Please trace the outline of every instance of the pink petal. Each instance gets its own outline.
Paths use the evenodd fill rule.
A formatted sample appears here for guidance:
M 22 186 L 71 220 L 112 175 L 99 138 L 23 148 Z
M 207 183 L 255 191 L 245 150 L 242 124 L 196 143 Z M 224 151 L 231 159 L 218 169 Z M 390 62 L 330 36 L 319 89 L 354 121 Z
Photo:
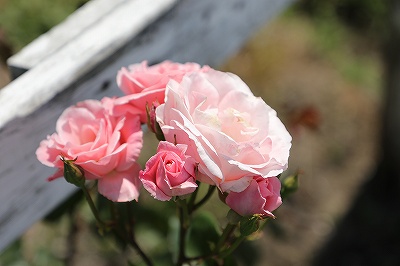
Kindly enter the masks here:
M 98 180 L 98 190 L 100 194 L 101 194 L 110 200 L 116 202 L 125 202 L 135 200 L 137 201 L 139 196 L 140 182 L 138 178 L 140 168 L 139 164 L 134 164 L 131 168 L 126 171 L 122 172 L 113 172 L 106 176 Z

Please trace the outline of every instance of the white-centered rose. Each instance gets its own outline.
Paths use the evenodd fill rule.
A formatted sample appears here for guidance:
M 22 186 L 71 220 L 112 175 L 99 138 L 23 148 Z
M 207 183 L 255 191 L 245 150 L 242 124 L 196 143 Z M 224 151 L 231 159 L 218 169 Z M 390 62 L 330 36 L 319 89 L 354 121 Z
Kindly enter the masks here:
M 172 80 L 167 84 L 165 103 L 159 106 L 156 110 L 157 121 L 160 125 L 167 141 L 174 143 L 180 143 L 188 145 L 186 154 L 193 157 L 198 164 L 198 179 L 203 182 L 214 184 L 223 192 L 240 192 L 247 188 L 254 176 L 261 176 L 265 178 L 276 176 L 287 168 L 289 152 L 291 145 L 291 137 L 282 123 L 278 118 L 275 111 L 260 98 L 253 95 L 247 85 L 236 75 L 219 71 L 211 70 L 206 73 L 195 73 L 184 77 L 180 83 Z

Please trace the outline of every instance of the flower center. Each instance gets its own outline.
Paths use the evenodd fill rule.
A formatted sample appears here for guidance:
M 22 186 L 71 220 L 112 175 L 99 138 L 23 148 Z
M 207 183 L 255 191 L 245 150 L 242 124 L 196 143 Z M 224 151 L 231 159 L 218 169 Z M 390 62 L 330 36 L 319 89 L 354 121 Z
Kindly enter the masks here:
M 96 137 L 96 133 L 94 128 L 91 126 L 83 125 L 81 129 L 80 136 L 80 140 L 81 144 L 89 143 L 95 141 Z
M 165 166 L 166 170 L 170 171 L 174 171 L 175 169 L 175 161 L 171 160 L 167 160 L 165 163 Z
M 219 117 L 221 125 L 221 131 L 232 138 L 236 141 L 240 142 L 247 141 L 252 138 L 256 134 L 257 134 L 259 130 L 251 125 L 251 114 L 245 112 L 241 112 L 233 108 L 228 108 L 219 113 Z

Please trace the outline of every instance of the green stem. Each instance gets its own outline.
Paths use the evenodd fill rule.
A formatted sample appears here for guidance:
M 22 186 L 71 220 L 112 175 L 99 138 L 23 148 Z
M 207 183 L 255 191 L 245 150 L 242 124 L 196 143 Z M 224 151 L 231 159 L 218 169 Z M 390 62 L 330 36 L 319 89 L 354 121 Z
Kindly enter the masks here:
M 179 248 L 178 253 L 177 264 L 178 266 L 183 265 L 183 264 L 186 260 L 185 251 L 185 240 L 187 231 L 189 224 L 189 215 L 188 208 L 186 200 L 181 200 L 177 201 L 177 203 L 178 207 L 180 224 L 179 241 Z
M 224 248 L 228 242 L 231 236 L 237 228 L 238 224 L 236 224 L 228 223 L 224 229 L 220 238 L 216 245 L 216 246 L 213 253 L 208 255 L 189 258 L 186 258 L 185 262 L 202 261 L 208 258 L 221 259 L 222 259 L 230 255 L 246 238 L 245 236 L 240 236 L 237 238 L 235 240 L 232 244 L 225 249 Z
M 228 249 L 220 253 L 219 256 L 220 258 L 224 258 L 230 255 L 246 238 L 245 236 L 239 236 Z
M 137 243 L 134 236 L 134 233 L 131 221 L 129 221 L 129 229 L 128 237 L 121 232 L 116 228 L 114 226 L 113 231 L 113 232 L 122 239 L 126 239 L 128 242 L 136 251 L 140 256 L 147 266 L 153 266 L 153 264 Z M 86 199 L 102 233 L 106 230 L 110 229 L 110 227 L 101 219 L 98 211 L 96 207 L 88 190 L 85 186 L 80 187 L 83 191 Z M 114 211 L 113 216 L 115 216 L 115 212 Z
M 125 205 L 125 209 L 127 217 L 127 229 L 128 241 L 131 246 L 132 246 L 142 259 L 145 263 L 148 266 L 152 266 L 153 264 L 149 257 L 146 254 L 137 243 L 134 230 L 134 223 L 133 212 L 131 202 L 126 202 Z
M 217 187 L 213 186 L 210 185 L 206 195 L 197 203 L 195 204 L 194 205 L 190 211 L 193 212 L 203 205 L 212 195 L 216 188 Z
M 198 186 L 197 188 L 192 194 L 189 200 L 188 205 L 188 209 L 190 213 L 193 208 L 198 192 L 200 188 L 200 184 L 202 184 L 198 181 L 196 182 Z
M 215 248 L 215 253 L 219 253 L 222 248 L 226 242 L 232 234 L 236 228 L 237 226 L 237 224 L 234 224 L 228 223 L 223 231 L 223 232 Z
M 136 251 L 145 263 L 148 266 L 153 266 L 153 264 L 151 260 L 149 258 L 140 247 L 136 241 L 132 230 L 129 235 L 128 237 L 129 243 Z
M 234 249 L 236 249 L 239 245 L 245 238 L 238 240 L 238 239 L 229 247 L 226 250 L 222 251 L 227 242 L 236 229 L 238 225 L 239 224 L 236 224 L 228 223 L 224 229 L 220 238 L 216 245 L 216 246 L 214 250 L 211 254 L 194 257 L 188 258 L 189 257 L 184 257 L 184 261 L 182 262 L 186 262 L 190 264 L 190 262 L 199 261 L 199 262 L 209 258 L 214 258 L 216 259 L 225 257 L 232 253 Z
M 128 203 L 122 203 L 125 205 L 126 213 L 127 219 L 126 217 L 127 223 L 127 228 L 129 240 L 133 239 L 135 242 L 134 227 L 134 220 L 132 215 L 132 211 L 129 205 L 129 201 Z
M 240 237 L 236 239 L 234 243 L 227 249 L 223 251 L 216 250 L 216 252 L 210 253 L 212 254 L 198 256 L 196 257 L 186 257 L 183 262 L 186 262 L 190 264 L 188 265 L 192 265 L 190 263 L 195 261 L 200 262 L 210 258 L 212 258 L 216 260 L 222 259 L 230 255 L 243 241 L 246 237 L 244 236 L 240 236 Z
M 114 228 L 114 233 L 118 236 L 126 241 L 138 254 L 147 266 L 153 266 L 153 264 L 149 257 L 146 254 L 137 243 L 134 230 L 134 222 L 132 209 L 131 202 L 127 202 L 125 203 L 121 203 L 125 205 L 126 218 L 124 215 L 119 215 L 120 218 L 125 217 L 126 226 Z
M 96 207 L 88 190 L 86 187 L 87 186 L 82 186 L 81 188 L 83 192 L 91 210 L 101 230 L 103 230 L 107 229 L 107 226 L 105 222 L 100 218 L 99 213 Z

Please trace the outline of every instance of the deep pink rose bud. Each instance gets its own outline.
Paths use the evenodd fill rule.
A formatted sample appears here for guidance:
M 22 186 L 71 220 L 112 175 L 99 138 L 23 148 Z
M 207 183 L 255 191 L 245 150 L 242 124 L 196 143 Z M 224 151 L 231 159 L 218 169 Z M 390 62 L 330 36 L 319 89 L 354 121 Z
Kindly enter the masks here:
M 245 216 L 251 215 L 258 214 L 275 218 L 275 216 L 271 213 L 276 209 L 282 204 L 282 200 L 280 194 L 281 184 L 278 178 L 274 177 L 265 178 L 258 176 L 254 177 L 250 184 L 246 189 L 241 192 L 232 192 L 228 194 L 225 201 L 228 206 L 240 215 Z
M 148 160 L 145 166 L 145 169 L 141 171 L 139 177 L 142 182 L 145 189 L 156 199 L 163 201 L 169 200 L 174 196 L 180 196 L 192 193 L 197 187 L 195 180 L 195 169 L 196 165 L 193 159 L 185 155 L 187 145 L 181 144 L 175 145 L 169 142 L 161 141 L 158 146 L 157 153 Z
M 151 105 L 148 103 L 146 103 L 147 122 L 148 127 L 151 131 L 155 133 L 156 131 L 155 125 L 157 122 L 156 123 L 156 118 L 155 109 L 160 105 L 157 100 L 155 103 L 154 101 Z
M 156 120 L 156 111 L 155 113 L 156 108 L 160 105 L 157 101 L 155 103 L 154 101 L 150 107 L 147 103 L 146 105 L 147 121 L 147 126 L 149 130 L 155 134 L 158 140 L 163 141 L 165 140 L 165 138 L 161 129 L 160 126 Z

